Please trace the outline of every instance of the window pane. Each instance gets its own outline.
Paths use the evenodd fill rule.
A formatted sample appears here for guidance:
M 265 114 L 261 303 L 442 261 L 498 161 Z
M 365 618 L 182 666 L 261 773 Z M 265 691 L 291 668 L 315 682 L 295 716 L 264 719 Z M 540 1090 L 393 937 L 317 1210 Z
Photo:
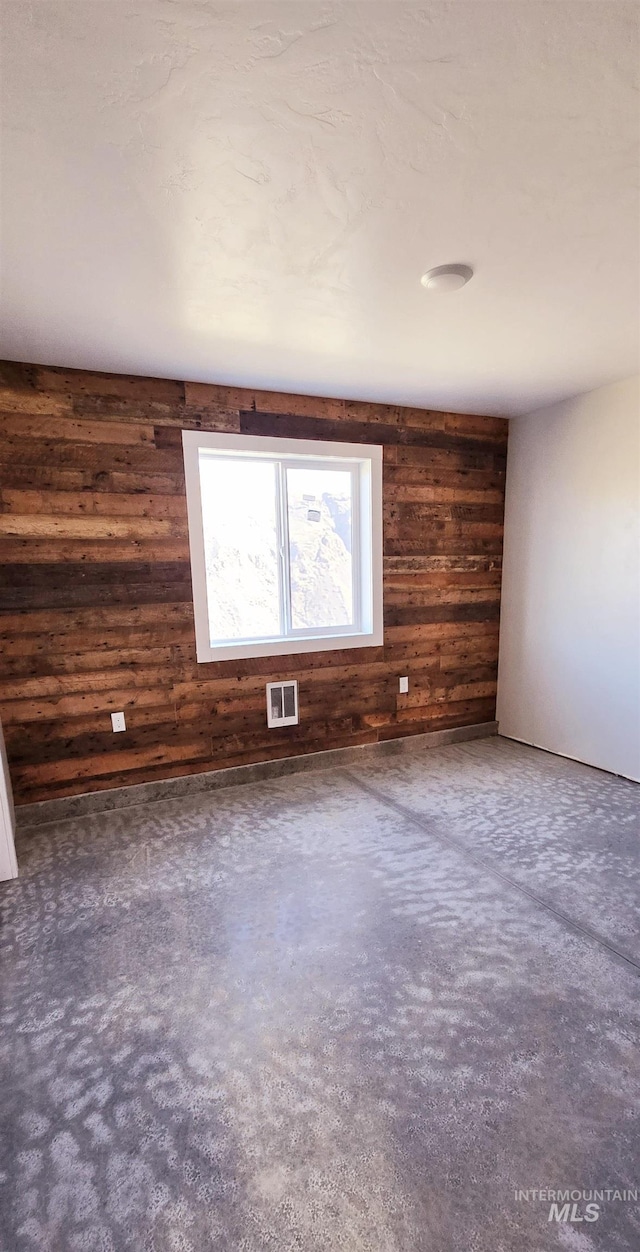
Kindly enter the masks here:
M 279 568 L 275 465 L 269 462 L 211 457 L 202 452 L 199 457 L 210 635 L 211 645 L 226 640 L 252 639 L 277 636 L 281 634 L 279 584 Z
M 352 561 L 353 513 L 351 472 L 330 469 L 287 468 L 287 479 L 292 623 L 294 629 L 353 625 Z

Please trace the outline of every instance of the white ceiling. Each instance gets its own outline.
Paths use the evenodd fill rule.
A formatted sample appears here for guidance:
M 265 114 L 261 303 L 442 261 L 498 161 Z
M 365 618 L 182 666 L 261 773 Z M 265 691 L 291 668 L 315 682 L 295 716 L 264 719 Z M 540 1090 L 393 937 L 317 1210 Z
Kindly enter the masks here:
M 452 3 L 212 0 L 4 0 L 2 50 L 4 63 L 1 353 L 12 359 L 498 413 L 521 412 L 638 370 L 638 4 L 579 0 L 456 0 Z M 423 270 L 452 260 L 471 263 L 476 277 L 459 293 L 435 296 L 419 286 Z

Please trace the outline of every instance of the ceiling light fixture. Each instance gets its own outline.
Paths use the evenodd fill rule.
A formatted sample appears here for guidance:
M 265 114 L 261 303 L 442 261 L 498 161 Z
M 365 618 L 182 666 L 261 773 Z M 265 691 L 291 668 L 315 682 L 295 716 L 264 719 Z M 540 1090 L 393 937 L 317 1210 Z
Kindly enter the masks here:
M 458 290 L 464 286 L 473 277 L 473 269 L 465 264 L 450 264 L 436 267 L 429 270 L 421 277 L 421 283 L 425 289 L 436 292 L 448 292 Z

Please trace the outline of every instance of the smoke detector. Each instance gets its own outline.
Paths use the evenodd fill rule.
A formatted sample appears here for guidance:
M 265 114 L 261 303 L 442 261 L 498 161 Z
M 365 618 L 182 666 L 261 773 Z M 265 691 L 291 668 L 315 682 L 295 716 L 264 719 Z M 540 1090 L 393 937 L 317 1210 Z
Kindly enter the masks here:
M 469 265 L 456 263 L 432 268 L 421 276 L 421 284 L 428 290 L 440 293 L 455 291 L 463 287 L 473 277 L 473 270 Z

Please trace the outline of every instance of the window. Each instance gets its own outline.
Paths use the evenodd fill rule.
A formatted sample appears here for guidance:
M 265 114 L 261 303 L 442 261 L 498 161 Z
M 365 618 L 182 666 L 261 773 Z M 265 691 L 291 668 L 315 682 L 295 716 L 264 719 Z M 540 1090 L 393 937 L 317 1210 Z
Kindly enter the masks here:
M 183 440 L 198 662 L 376 645 L 382 643 L 382 449 L 377 447 L 183 431 Z

